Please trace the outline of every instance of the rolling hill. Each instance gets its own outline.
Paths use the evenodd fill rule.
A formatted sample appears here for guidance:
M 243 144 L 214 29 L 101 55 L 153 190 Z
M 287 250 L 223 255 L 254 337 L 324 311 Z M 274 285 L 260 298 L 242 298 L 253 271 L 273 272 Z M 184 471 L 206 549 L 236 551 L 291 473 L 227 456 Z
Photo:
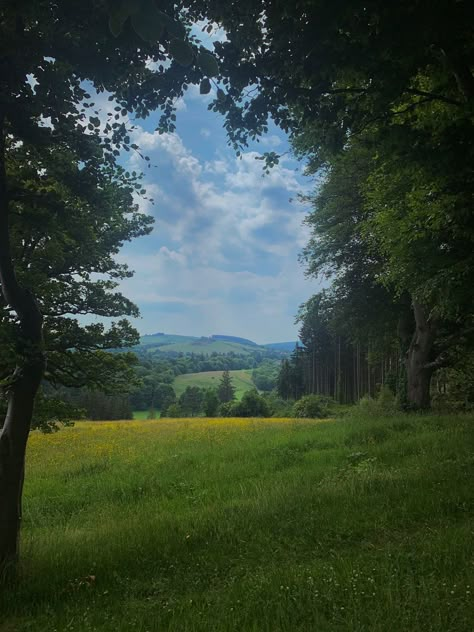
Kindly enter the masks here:
M 156 352 L 174 354 L 192 354 L 190 353 L 210 355 L 214 353 L 221 354 L 225 354 L 233 352 L 239 354 L 251 354 L 260 349 L 263 352 L 273 351 L 284 354 L 293 352 L 296 342 L 273 343 L 264 345 L 258 345 L 253 341 L 243 338 L 233 336 L 221 335 L 213 335 L 209 337 L 199 337 L 180 335 L 171 335 L 163 333 L 156 333 L 141 337 L 140 343 L 136 349 L 142 349 L 150 353 Z

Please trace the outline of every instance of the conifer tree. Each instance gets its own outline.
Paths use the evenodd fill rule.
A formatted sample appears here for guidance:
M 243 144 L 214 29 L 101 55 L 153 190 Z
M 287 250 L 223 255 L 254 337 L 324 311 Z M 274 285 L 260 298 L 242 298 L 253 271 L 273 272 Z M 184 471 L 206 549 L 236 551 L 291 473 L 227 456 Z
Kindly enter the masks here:
M 221 403 L 226 403 L 231 401 L 235 399 L 235 388 L 232 383 L 232 379 L 228 370 L 225 370 L 222 375 L 222 377 L 218 387 L 218 398 Z

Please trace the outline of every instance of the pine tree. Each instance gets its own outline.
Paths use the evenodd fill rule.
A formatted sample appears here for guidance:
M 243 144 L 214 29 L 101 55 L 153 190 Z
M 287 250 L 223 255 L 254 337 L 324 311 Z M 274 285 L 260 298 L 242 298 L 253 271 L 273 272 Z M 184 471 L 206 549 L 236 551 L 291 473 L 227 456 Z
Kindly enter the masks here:
M 284 359 L 281 364 L 280 371 L 278 376 L 277 385 L 277 389 L 278 393 L 283 399 L 287 400 L 291 397 L 292 393 L 291 378 L 291 369 L 290 364 L 288 359 Z
M 235 399 L 235 388 L 232 383 L 232 379 L 228 370 L 225 370 L 222 375 L 222 377 L 218 387 L 218 398 L 221 403 L 226 403 L 231 401 Z

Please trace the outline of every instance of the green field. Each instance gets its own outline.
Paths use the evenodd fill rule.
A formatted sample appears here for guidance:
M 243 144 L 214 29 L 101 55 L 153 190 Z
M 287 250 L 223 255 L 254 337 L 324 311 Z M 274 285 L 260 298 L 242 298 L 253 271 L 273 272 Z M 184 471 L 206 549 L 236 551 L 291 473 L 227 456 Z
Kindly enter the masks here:
M 83 423 L 50 435 L 31 434 L 25 492 L 21 580 L 17 587 L 0 595 L 0 629 L 4 632 L 102 631 L 137 632 L 472 632 L 474 575 L 473 552 L 474 497 L 474 418 L 470 417 L 397 417 L 366 420 L 353 418 L 342 421 L 242 420 L 234 419 Z
M 133 412 L 133 419 L 136 420 L 147 420 L 150 411 L 148 410 L 136 410 L 134 411 Z M 159 419 L 160 417 L 160 412 L 155 410 L 155 419 Z
M 187 386 L 197 386 L 202 388 L 217 387 L 222 377 L 222 371 L 211 371 L 207 372 L 184 374 L 176 377 L 173 386 L 178 398 Z M 243 394 L 247 391 L 256 388 L 251 379 L 252 370 L 246 369 L 241 370 L 235 370 L 229 372 L 236 390 L 235 394 L 237 399 L 240 400 Z
M 192 342 L 198 338 L 191 336 L 176 335 L 164 334 L 155 334 L 153 335 L 148 335 L 140 337 L 140 346 L 158 346 L 168 344 L 180 343 L 187 342 Z

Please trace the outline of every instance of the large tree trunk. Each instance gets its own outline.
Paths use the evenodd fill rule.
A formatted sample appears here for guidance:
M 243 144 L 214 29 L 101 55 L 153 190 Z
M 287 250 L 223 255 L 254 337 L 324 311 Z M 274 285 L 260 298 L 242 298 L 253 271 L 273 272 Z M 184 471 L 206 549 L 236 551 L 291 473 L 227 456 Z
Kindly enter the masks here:
M 21 516 L 21 502 L 24 473 L 25 453 L 32 415 L 35 396 L 42 378 L 43 370 L 42 362 L 32 363 L 15 371 L 14 382 L 10 395 L 8 409 L 3 428 L 0 435 L 0 577 L 9 576 L 15 571 L 18 554 L 18 546 Z
M 11 253 L 9 223 L 9 204 L 6 180 L 4 117 L 0 114 L 0 286 L 2 301 L 6 308 L 16 313 L 19 330 L 17 342 L 17 365 L 8 388 L 8 407 L 0 437 L 0 580 L 14 570 L 18 554 L 18 544 L 21 515 L 21 499 L 23 483 L 26 445 L 30 428 L 35 397 L 43 376 L 45 363 L 43 347 L 42 324 L 42 315 L 32 294 L 20 286 L 16 277 Z
M 413 302 L 413 312 L 415 320 L 415 329 L 406 356 L 407 388 L 407 396 L 408 404 L 413 408 L 422 410 L 429 409 L 431 402 L 430 393 L 431 379 L 433 372 L 432 362 L 433 351 L 436 335 L 436 323 L 428 317 L 426 307 L 416 302 Z

